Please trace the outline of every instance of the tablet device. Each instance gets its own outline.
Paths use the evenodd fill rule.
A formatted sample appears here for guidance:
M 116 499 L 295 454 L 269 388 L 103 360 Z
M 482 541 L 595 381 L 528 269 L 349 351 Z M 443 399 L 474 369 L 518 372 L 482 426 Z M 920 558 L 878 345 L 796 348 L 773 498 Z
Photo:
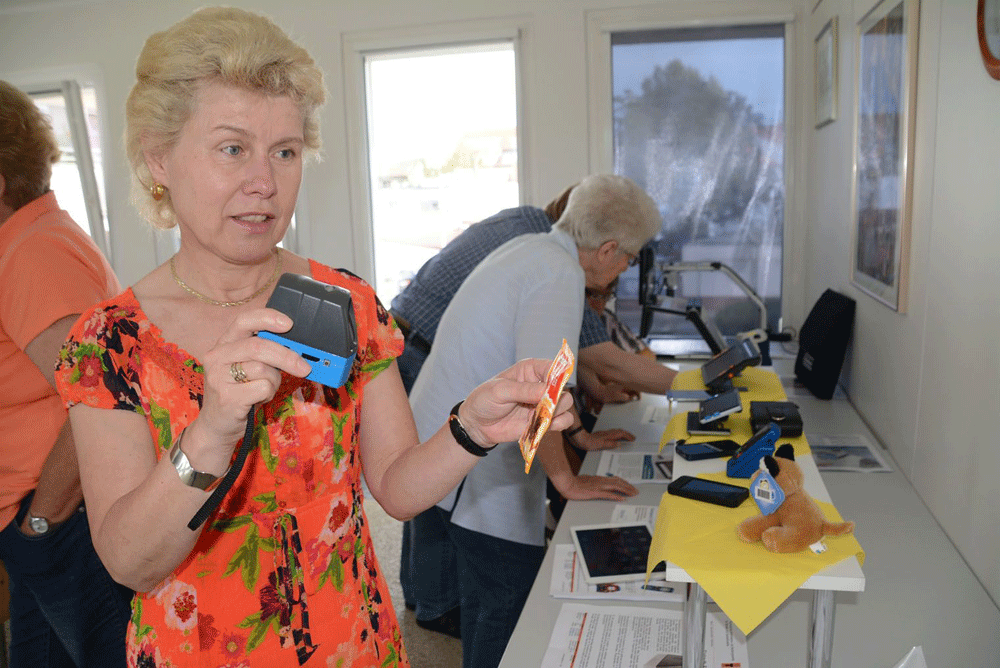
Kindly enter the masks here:
M 733 389 L 710 398 L 700 403 L 699 410 L 699 421 L 702 425 L 717 421 L 742 410 L 742 405 L 738 390 Z
M 584 570 L 584 578 L 588 584 L 597 584 L 645 580 L 647 561 L 652 539 L 651 530 L 647 524 L 636 523 L 634 524 L 612 524 L 577 526 L 570 529 L 580 564 Z M 653 573 L 665 571 L 665 564 L 661 562 L 654 568 Z
M 748 338 L 739 341 L 703 364 L 701 368 L 703 381 L 709 389 L 726 387 L 731 379 L 739 375 L 744 368 L 761 364 L 761 353 L 756 343 L 752 339 Z

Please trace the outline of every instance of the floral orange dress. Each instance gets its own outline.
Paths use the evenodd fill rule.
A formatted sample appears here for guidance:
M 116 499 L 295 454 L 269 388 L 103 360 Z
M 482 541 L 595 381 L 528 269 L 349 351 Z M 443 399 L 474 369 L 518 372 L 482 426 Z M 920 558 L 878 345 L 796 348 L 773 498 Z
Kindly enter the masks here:
M 185 666 L 237 668 L 304 665 L 342 668 L 409 665 L 385 581 L 377 563 L 362 502 L 361 465 L 358 449 L 360 409 L 366 383 L 387 367 L 403 348 L 402 335 L 368 284 L 352 274 L 310 262 L 312 277 L 351 290 L 358 332 L 358 355 L 345 386 L 334 389 L 285 375 L 274 400 L 257 409 L 254 442 L 242 473 L 220 506 L 207 520 L 194 549 L 182 564 L 154 590 L 134 597 L 128 635 L 128 666 L 143 668 Z M 158 459 L 165 455 L 176 435 L 198 415 L 204 388 L 203 366 L 188 353 L 167 341 L 144 313 L 130 289 L 98 305 L 76 324 L 62 351 L 57 370 L 58 387 L 66 403 L 139 412 L 147 419 Z

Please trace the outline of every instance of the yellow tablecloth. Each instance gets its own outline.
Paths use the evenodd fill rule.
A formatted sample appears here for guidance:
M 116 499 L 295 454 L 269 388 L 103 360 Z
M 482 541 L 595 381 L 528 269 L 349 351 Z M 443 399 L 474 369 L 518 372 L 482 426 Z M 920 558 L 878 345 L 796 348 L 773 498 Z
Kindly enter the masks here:
M 742 520 L 760 513 L 756 505 L 750 498 L 735 510 L 664 493 L 659 508 L 648 564 L 650 570 L 661 561 L 669 561 L 684 569 L 708 594 L 745 634 L 749 634 L 811 576 L 823 568 L 855 555 L 863 565 L 864 552 L 853 535 L 823 538 L 828 550 L 818 555 L 809 550 L 794 554 L 775 554 L 766 550 L 762 543 L 746 544 L 737 537 L 736 527 Z M 772 372 L 750 367 L 734 380 L 734 386 L 749 388 L 742 393 L 743 411 L 728 418 L 734 442 L 743 443 L 752 436 L 749 424 L 749 401 L 784 401 L 786 397 L 779 378 Z M 686 430 L 686 415 L 681 413 L 670 420 L 661 439 L 661 448 L 673 439 L 683 438 L 691 442 L 700 442 L 720 437 L 690 437 Z M 704 389 L 699 369 L 678 374 L 674 384 L 674 389 Z M 804 435 L 793 439 L 781 438 L 778 443 L 793 443 L 797 458 L 812 455 Z M 830 503 L 817 502 L 828 520 L 840 522 L 844 520 Z M 750 480 L 732 479 L 721 472 L 703 477 L 748 487 Z
M 733 380 L 734 386 L 747 388 L 747 392 L 740 392 L 742 410 L 727 417 L 726 424 L 731 430 L 731 436 L 692 436 L 687 433 L 687 415 L 683 411 L 671 418 L 661 437 L 660 450 L 671 440 L 682 439 L 694 443 L 721 439 L 730 439 L 741 444 L 750 439 L 753 434 L 750 425 L 750 401 L 786 401 L 787 397 L 777 375 L 770 371 L 751 367 L 743 371 L 741 375 Z M 673 384 L 673 389 L 684 390 L 704 390 L 705 386 L 699 368 L 678 373 Z M 812 454 L 804 435 L 794 438 L 780 438 L 779 443 L 792 443 L 797 454 Z

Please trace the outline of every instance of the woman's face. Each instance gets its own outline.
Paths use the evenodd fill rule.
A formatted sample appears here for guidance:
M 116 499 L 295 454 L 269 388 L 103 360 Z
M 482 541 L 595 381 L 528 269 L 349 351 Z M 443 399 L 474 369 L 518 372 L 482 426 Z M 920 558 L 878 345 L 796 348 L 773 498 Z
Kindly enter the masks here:
M 282 238 L 293 214 L 302 175 L 303 121 L 300 111 L 291 98 L 269 96 L 218 83 L 204 83 L 199 88 L 190 118 L 183 127 L 177 142 L 165 156 L 148 159 L 154 178 L 168 188 L 184 245 L 195 244 L 233 262 L 251 261 L 269 252 Z

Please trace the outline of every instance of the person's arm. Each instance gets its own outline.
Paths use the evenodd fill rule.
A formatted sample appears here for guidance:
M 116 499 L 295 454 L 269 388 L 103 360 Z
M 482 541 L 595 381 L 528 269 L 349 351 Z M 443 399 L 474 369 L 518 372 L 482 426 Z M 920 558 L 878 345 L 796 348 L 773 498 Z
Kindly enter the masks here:
M 83 498 L 77 461 L 70 423 L 66 420 L 43 466 L 29 509 L 28 515 L 44 517 L 52 524 L 64 521 L 79 507 Z M 72 314 L 58 320 L 40 333 L 25 346 L 25 352 L 51 386 L 55 388 L 54 365 L 61 347 L 79 314 Z M 21 527 L 22 532 L 28 535 L 34 535 L 26 515 Z
M 186 526 L 211 493 L 183 483 L 168 456 L 156 459 L 156 449 L 145 416 L 128 410 L 98 408 L 79 403 L 69 410 L 78 457 L 80 474 L 94 546 L 109 573 L 117 581 L 137 591 L 149 591 L 179 566 L 192 550 L 203 527 L 192 531 Z M 303 378 L 311 367 L 296 353 L 275 342 L 252 335 L 255 331 L 266 330 L 278 333 L 288 331 L 292 323 L 288 317 L 272 309 L 262 309 L 239 314 L 231 327 L 204 357 L 204 394 L 200 414 L 181 432 L 181 449 L 194 469 L 221 477 L 227 468 L 233 452 L 242 439 L 249 410 L 256 405 L 271 400 L 281 382 L 281 371 Z M 230 367 L 239 361 L 250 380 L 240 383 L 234 381 Z
M 550 431 L 543 436 L 535 457 L 543 467 L 548 477 L 562 496 L 567 499 L 583 500 L 594 499 L 619 500 L 636 495 L 638 491 L 632 484 L 616 476 L 595 476 L 574 474 L 563 446 L 562 434 Z
M 614 382 L 605 382 L 588 366 L 582 364 L 577 367 L 577 381 L 586 398 L 593 402 L 593 410 L 598 411 L 606 403 L 614 404 L 627 402 L 637 398 L 637 392 L 625 388 Z M 590 411 L 591 406 L 587 405 Z
M 459 483 L 480 458 L 468 452 L 456 442 L 447 423 L 425 442 L 420 444 L 409 404 L 394 362 L 367 384 L 361 410 L 360 450 L 365 479 L 373 496 L 392 517 L 403 520 L 411 518 L 439 501 Z M 473 441 L 483 447 L 518 440 L 533 415 L 534 408 L 545 392 L 545 377 L 551 361 L 539 359 L 525 359 L 474 389 L 463 402 L 459 410 L 459 420 Z M 556 435 L 572 423 L 571 396 L 562 394 L 548 434 Z
M 654 359 L 641 355 L 626 352 L 611 342 L 604 342 L 579 350 L 580 364 L 589 367 L 597 376 L 606 381 L 613 381 L 627 388 L 642 392 L 662 394 L 670 389 L 677 372 L 664 366 Z

